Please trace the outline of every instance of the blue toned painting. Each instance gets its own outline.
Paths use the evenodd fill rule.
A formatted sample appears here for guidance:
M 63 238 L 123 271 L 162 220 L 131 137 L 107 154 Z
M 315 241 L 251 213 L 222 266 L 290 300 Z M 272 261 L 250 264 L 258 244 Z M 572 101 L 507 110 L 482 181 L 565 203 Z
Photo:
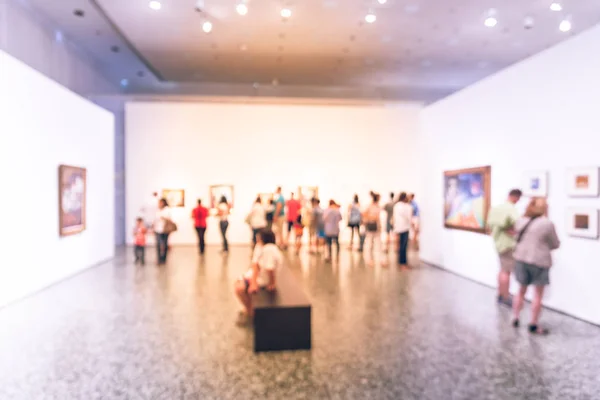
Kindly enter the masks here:
M 484 172 L 470 172 L 468 173 L 460 173 L 445 176 L 445 225 L 453 227 L 480 230 L 485 229 L 486 212 L 485 189 L 486 180 Z

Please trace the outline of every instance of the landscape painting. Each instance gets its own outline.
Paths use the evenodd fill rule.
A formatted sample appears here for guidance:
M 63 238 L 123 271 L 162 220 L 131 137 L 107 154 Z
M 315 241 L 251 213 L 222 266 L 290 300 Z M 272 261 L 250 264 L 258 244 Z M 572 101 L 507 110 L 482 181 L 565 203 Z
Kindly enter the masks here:
M 166 199 L 169 207 L 185 207 L 185 189 L 162 189 L 162 198 Z
M 485 166 L 444 172 L 444 226 L 447 228 L 465 230 L 481 233 L 485 233 L 487 216 L 490 207 L 491 187 L 491 166 Z
M 567 211 L 567 231 L 570 236 L 592 239 L 597 239 L 599 235 L 598 225 L 599 219 L 598 210 L 593 208 L 569 208 Z
M 59 168 L 59 236 L 66 236 L 76 234 L 85 230 L 86 226 L 86 169 L 72 166 L 60 165 Z
M 224 196 L 231 209 L 235 208 L 234 207 L 234 189 L 233 185 L 213 185 L 209 187 L 210 197 L 210 205 L 211 209 L 216 209 L 222 197 Z
M 302 202 L 308 202 L 313 198 L 318 198 L 318 186 L 300 186 L 298 189 L 298 199 Z

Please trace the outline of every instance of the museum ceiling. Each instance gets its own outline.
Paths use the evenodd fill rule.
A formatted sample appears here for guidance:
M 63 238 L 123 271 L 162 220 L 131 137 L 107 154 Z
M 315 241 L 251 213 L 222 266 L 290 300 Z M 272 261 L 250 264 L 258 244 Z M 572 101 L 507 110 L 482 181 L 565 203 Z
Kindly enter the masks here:
M 555 44 L 600 22 L 600 3 L 596 0 L 564 0 L 556 4 L 546 0 L 436 0 L 228 0 L 24 0 L 45 15 L 62 32 L 98 60 L 99 66 L 112 76 L 119 76 L 125 92 L 157 94 L 164 93 L 195 94 L 213 91 L 218 94 L 304 95 L 317 88 L 334 96 L 362 96 L 398 100 L 434 101 Z

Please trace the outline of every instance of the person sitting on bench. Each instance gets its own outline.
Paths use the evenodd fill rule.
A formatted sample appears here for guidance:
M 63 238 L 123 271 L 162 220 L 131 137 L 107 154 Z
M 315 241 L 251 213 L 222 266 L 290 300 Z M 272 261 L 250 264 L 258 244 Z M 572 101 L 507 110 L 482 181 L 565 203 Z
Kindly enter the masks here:
M 235 284 L 235 292 L 244 307 L 239 316 L 238 325 L 243 326 L 249 324 L 252 320 L 254 313 L 251 295 L 261 289 L 265 289 L 269 291 L 274 291 L 276 286 L 276 274 L 283 262 L 283 257 L 279 249 L 275 244 L 276 240 L 275 235 L 270 229 L 262 229 L 257 235 L 257 245 L 254 250 L 251 267 Z

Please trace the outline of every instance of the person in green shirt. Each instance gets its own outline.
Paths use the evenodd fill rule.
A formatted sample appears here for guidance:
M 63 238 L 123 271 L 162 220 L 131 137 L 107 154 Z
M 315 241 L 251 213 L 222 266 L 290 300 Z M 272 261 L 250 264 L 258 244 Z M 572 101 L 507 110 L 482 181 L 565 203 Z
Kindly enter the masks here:
M 490 229 L 500 261 L 500 270 L 498 276 L 498 302 L 512 307 L 512 300 L 509 292 L 510 280 L 510 275 L 514 268 L 515 262 L 513 256 L 513 251 L 516 245 L 514 226 L 515 223 L 520 216 L 515 204 L 518 203 L 522 195 L 521 189 L 512 189 L 506 202 L 491 209 L 488 216 L 487 224 Z

